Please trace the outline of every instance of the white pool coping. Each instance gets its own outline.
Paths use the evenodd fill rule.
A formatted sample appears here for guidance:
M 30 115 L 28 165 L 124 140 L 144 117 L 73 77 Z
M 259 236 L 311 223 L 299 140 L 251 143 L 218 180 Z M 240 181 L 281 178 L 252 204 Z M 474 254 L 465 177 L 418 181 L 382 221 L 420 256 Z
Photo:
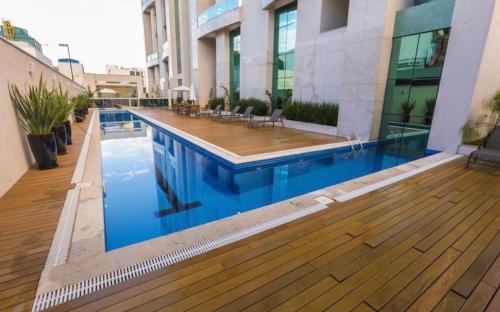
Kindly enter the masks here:
M 75 189 L 69 191 L 52 244 L 46 267 L 42 273 L 34 305 L 32 311 L 39 311 L 132 278 L 251 236 L 327 208 L 333 201 L 346 201 L 384 187 L 461 157 L 446 153 L 441 153 L 378 172 L 287 200 L 230 217 L 108 252 L 104 250 L 104 229 L 102 199 L 102 178 L 100 169 L 100 133 L 95 111 L 87 133 L 88 137 L 86 150 L 82 150 L 78 163 L 86 163 Z M 77 250 L 73 249 L 73 244 L 78 244 Z M 75 168 L 75 172 L 82 169 Z
M 257 154 L 246 156 L 242 156 L 195 136 L 141 113 L 137 110 L 133 109 L 124 109 L 153 124 L 187 140 L 203 149 L 236 165 L 246 163 L 271 159 L 286 156 L 291 156 L 301 154 L 328 150 L 343 147 L 349 147 L 350 143 L 347 141 L 335 143 L 323 144 L 299 148 L 289 149 L 273 152 Z M 243 139 L 242 144 L 245 143 Z

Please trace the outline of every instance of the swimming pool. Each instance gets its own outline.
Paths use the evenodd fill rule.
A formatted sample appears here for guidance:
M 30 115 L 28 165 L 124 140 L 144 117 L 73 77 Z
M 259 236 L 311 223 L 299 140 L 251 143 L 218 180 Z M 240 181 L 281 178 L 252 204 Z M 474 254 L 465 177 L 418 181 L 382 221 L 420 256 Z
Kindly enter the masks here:
M 228 217 L 274 203 L 411 161 L 417 157 L 401 156 L 391 146 L 378 143 L 368 144 L 364 152 L 352 153 L 349 147 L 245 164 L 234 165 L 171 133 L 150 124 L 127 112 L 100 112 L 103 181 L 105 187 L 104 198 L 105 242 L 107 251 L 112 250 Z

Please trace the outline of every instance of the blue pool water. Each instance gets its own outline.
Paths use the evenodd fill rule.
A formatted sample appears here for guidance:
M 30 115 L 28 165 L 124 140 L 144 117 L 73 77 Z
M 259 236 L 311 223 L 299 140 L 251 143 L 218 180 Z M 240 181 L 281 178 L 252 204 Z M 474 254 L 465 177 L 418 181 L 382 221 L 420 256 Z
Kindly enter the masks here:
M 225 162 L 194 145 L 163 130 L 150 125 L 127 113 L 102 113 L 100 115 L 103 178 L 105 186 L 104 205 L 106 249 L 111 250 L 231 216 L 352 179 L 410 161 L 415 157 L 402 157 L 386 145 L 371 144 L 363 154 L 354 155 L 346 148 L 296 157 L 237 166 Z

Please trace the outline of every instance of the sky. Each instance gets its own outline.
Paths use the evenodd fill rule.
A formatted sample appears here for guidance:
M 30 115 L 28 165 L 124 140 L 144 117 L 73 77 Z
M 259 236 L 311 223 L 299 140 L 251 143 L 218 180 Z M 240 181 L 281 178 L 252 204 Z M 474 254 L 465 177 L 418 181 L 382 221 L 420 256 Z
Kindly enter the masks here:
M 121 65 L 127 67 L 145 67 L 145 52 L 143 34 L 141 0 L 0 0 L 0 18 L 10 20 L 12 24 L 28 30 L 29 34 L 42 44 L 43 51 L 57 66 L 57 59 L 67 57 L 67 49 L 58 46 L 59 43 L 69 43 L 71 57 L 80 61 L 84 66 L 86 72 L 95 73 L 105 73 L 104 64 Z

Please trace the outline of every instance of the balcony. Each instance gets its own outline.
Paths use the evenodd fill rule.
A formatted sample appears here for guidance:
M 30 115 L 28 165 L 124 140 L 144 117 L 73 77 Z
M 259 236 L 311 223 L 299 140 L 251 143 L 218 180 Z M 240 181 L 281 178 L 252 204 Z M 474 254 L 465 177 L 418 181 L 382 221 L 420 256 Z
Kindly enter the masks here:
M 215 32 L 223 29 L 227 27 L 241 22 L 241 0 L 224 0 L 218 2 L 206 10 L 200 15 L 198 17 L 198 38 L 206 36 Z
M 146 63 L 147 67 L 151 67 L 159 64 L 159 54 L 158 52 L 154 52 L 146 57 Z
M 277 9 L 275 8 L 281 7 L 288 4 L 292 2 L 292 0 L 260 0 L 261 4 L 261 7 L 263 10 L 274 9 L 272 8 Z
M 147 9 L 155 3 L 155 0 L 142 0 L 142 9 L 143 11 Z

